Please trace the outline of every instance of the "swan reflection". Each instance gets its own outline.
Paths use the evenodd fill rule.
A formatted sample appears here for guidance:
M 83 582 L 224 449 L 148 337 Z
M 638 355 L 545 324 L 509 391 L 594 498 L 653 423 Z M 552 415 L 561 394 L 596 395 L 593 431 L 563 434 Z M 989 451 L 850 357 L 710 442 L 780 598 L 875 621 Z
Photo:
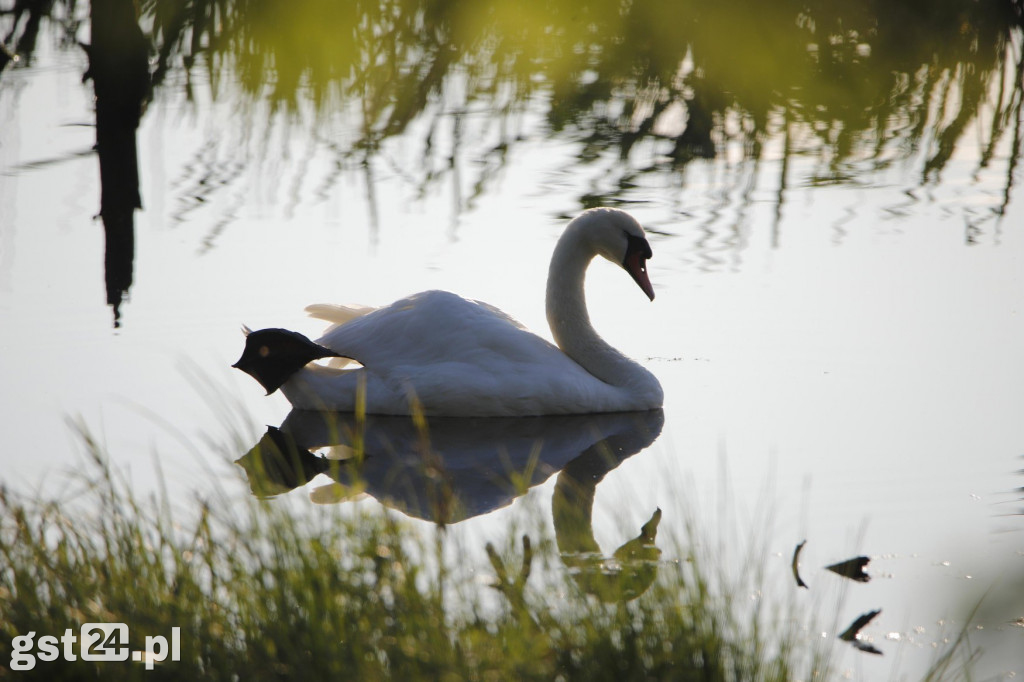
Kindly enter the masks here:
M 544 482 L 552 475 L 567 468 L 583 479 L 597 481 L 621 462 L 650 445 L 659 436 L 664 418 L 662 410 L 606 414 L 515 418 L 432 418 L 428 421 L 404 416 L 368 415 L 359 420 L 354 414 L 293 410 L 279 428 L 270 427 L 259 443 L 237 461 L 246 471 L 253 494 L 262 497 L 278 495 L 305 484 L 322 472 L 338 482 L 314 489 L 310 495 L 316 503 L 338 502 L 350 499 L 356 492 L 369 494 L 383 504 L 414 517 L 439 523 L 454 523 L 504 507 L 529 488 Z
M 414 418 L 293 410 L 279 428 L 271 427 L 258 443 L 237 462 L 245 470 L 254 496 L 273 497 L 308 483 L 319 474 L 325 474 L 335 481 L 311 490 L 310 497 L 316 503 L 337 503 L 368 494 L 384 505 L 411 516 L 440 524 L 452 524 L 507 506 L 526 491 L 558 474 L 551 502 L 559 553 L 582 589 L 603 599 L 630 599 L 642 593 L 653 582 L 660 552 L 654 543 L 661 514 L 659 508 L 636 536 L 606 558 L 594 538 L 591 515 L 597 484 L 623 461 L 650 446 L 661 433 L 664 417 L 661 409 L 641 412 L 517 418 Z

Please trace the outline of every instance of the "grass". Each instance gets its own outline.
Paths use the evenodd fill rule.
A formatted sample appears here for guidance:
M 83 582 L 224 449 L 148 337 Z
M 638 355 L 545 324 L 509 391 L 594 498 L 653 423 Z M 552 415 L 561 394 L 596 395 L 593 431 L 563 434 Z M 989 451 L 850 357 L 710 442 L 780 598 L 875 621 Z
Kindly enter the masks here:
M 280 679 L 437 680 L 832 680 L 828 646 L 817 643 L 793 608 L 749 599 L 764 579 L 760 569 L 745 571 L 738 581 L 724 579 L 712 551 L 694 527 L 665 554 L 681 560 L 659 560 L 657 574 L 637 598 L 604 602 L 581 588 L 580 578 L 557 561 L 555 543 L 541 524 L 524 535 L 511 534 L 487 549 L 489 564 L 468 567 L 448 545 L 454 541 L 450 529 L 427 532 L 375 506 L 331 507 L 318 516 L 289 514 L 288 507 L 247 498 L 221 506 L 196 501 L 193 508 L 174 511 L 164 499 L 139 500 L 111 468 L 101 448 L 83 432 L 92 467 L 87 496 L 71 506 L 0 493 L 0 678 L 119 679 L 275 680 Z M 133 648 L 141 648 L 145 636 L 170 636 L 173 628 L 180 627 L 180 661 L 168 660 L 147 671 L 141 662 L 38 661 L 32 671 L 10 671 L 15 636 L 29 634 L 58 636 L 89 622 L 126 623 Z

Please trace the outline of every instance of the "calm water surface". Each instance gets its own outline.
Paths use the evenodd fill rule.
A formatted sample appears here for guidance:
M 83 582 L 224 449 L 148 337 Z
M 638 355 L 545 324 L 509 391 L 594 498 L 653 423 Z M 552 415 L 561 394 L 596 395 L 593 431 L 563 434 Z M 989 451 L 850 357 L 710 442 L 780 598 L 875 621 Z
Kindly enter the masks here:
M 626 155 L 580 123 L 559 130 L 550 113 L 562 101 L 542 81 L 502 117 L 471 96 L 474 73 L 455 69 L 399 133 L 378 138 L 371 155 L 350 151 L 365 132 L 345 101 L 325 115 L 314 113 L 315 79 L 297 92 L 291 113 L 254 96 L 230 71 L 171 69 L 153 95 L 137 132 L 143 210 L 136 212 L 133 279 L 116 326 L 106 295 L 92 84 L 80 82 L 88 63 L 83 52 L 59 46 L 52 24 L 30 61 L 0 76 L 0 365 L 6 445 L 0 458 L 4 486 L 60 496 L 70 490 L 65 474 L 84 462 L 70 419 L 86 424 L 141 491 L 163 484 L 182 501 L 218 483 L 247 495 L 232 461 L 288 415 L 289 404 L 228 367 L 242 351 L 240 325 L 289 327 L 316 336 L 321 326 L 302 312 L 312 302 L 383 304 L 414 291 L 440 287 L 497 305 L 547 337 L 542 298 L 549 255 L 566 219 L 590 204 L 611 203 L 628 209 L 651 231 L 653 304 L 611 265 L 595 264 L 587 281 L 593 325 L 614 345 L 652 369 L 665 386 L 664 424 L 657 439 L 607 474 L 596 490 L 594 537 L 610 553 L 661 507 L 663 537 L 681 537 L 688 518 L 740 555 L 752 538 L 767 548 L 766 562 L 785 579 L 795 545 L 807 538 L 800 569 L 812 587 L 837 584 L 818 568 L 859 554 L 871 555 L 870 584 L 846 586 L 836 619 L 838 630 L 865 610 L 884 609 L 866 630 L 885 656 L 842 650 L 840 670 L 867 680 L 922 671 L 982 595 L 989 596 L 973 622 L 985 654 L 978 671 L 1001 680 L 1024 672 L 1024 570 L 1024 191 L 1021 175 L 1020 32 L 1006 45 L 1006 74 L 985 81 L 982 102 L 951 146 L 945 134 L 961 112 L 957 71 L 911 72 L 911 82 L 949 80 L 944 88 L 916 90 L 923 122 L 894 105 L 885 134 L 842 141 L 843 123 L 800 122 L 776 106 L 750 136 L 748 119 L 728 106 L 715 111 L 714 157 L 667 161 L 687 111 L 666 105 L 653 134 Z M 550 509 L 555 479 L 543 477 L 522 499 L 498 501 L 455 527 L 485 566 L 483 546 L 526 512 Z M 323 475 L 287 497 L 323 501 Z M 832 598 L 797 592 L 812 609 Z M 782 578 L 772 588 L 796 589 Z

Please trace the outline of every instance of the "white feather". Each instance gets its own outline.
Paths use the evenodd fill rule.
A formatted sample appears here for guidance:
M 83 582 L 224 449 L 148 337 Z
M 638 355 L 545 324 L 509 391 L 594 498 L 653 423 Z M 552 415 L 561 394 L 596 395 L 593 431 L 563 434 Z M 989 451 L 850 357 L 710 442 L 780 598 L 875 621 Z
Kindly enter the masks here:
M 308 305 L 304 311 L 311 317 L 332 323 L 325 333 L 329 333 L 352 320 L 374 311 L 377 308 L 356 304 L 350 304 L 346 305 L 321 303 Z M 332 357 L 324 361 L 324 365 L 330 368 L 337 369 L 347 368 L 351 365 L 360 365 L 354 359 L 346 357 Z

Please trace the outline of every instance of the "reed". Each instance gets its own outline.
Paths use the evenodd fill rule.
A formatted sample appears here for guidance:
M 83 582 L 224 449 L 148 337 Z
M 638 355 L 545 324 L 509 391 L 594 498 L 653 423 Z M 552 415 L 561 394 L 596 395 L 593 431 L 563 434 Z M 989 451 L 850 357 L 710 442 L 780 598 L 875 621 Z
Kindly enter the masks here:
M 163 495 L 140 501 L 90 434 L 82 432 L 88 458 L 87 493 L 64 505 L 0 491 L 0 679 L 35 675 L 49 679 L 132 679 L 263 680 L 267 679 L 450 680 L 821 680 L 834 678 L 829 651 L 791 605 L 748 604 L 765 576 L 756 568 L 727 579 L 712 543 L 703 542 L 696 524 L 687 525 L 686 537 L 667 540 L 653 581 L 629 599 L 601 600 L 555 558 L 555 543 L 541 523 L 516 530 L 486 547 L 490 563 L 468 567 L 448 545 L 455 541 L 450 530 L 416 525 L 375 505 L 333 506 L 311 515 L 250 498 L 172 505 Z M 134 649 L 148 636 L 168 636 L 180 627 L 180 657 L 146 669 L 142 662 L 38 660 L 32 671 L 11 671 L 14 638 L 29 633 L 59 635 L 89 622 L 126 623 Z

